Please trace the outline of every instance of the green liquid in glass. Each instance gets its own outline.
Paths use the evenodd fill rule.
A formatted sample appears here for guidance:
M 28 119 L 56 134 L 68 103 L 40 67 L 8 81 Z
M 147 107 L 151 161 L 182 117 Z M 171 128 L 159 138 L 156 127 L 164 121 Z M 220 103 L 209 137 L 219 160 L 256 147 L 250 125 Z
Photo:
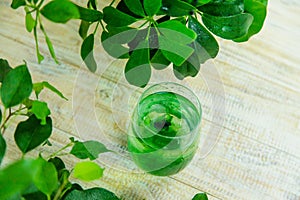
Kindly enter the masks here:
M 201 117 L 199 111 L 191 101 L 180 95 L 170 92 L 159 92 L 150 95 L 140 101 L 133 115 L 133 120 L 130 129 L 130 133 L 128 137 L 128 148 L 135 163 L 143 170 L 154 175 L 165 176 L 175 174 L 184 168 L 192 159 L 197 149 L 199 133 L 198 127 Z

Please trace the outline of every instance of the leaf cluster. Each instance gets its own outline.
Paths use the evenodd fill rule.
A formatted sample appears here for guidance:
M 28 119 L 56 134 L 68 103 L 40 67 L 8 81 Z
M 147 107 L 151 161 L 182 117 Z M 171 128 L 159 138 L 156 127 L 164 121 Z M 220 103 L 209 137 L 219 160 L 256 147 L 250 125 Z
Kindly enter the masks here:
M 39 64 L 44 58 L 39 49 L 38 36 L 38 32 L 37 30 L 39 27 L 43 34 L 49 50 L 51 56 L 57 64 L 58 61 L 51 41 L 43 25 L 42 16 L 53 22 L 58 23 L 65 23 L 72 19 L 79 19 L 82 21 L 79 32 L 84 39 L 86 32 L 91 24 L 95 22 L 99 22 L 103 17 L 101 12 L 97 10 L 96 4 L 95 0 L 89 0 L 87 6 L 89 7 L 87 8 L 82 7 L 68 0 L 53 0 L 44 5 L 44 0 L 12 0 L 11 7 L 14 9 L 16 9 L 23 6 L 26 13 L 25 18 L 25 26 L 27 31 L 33 33 L 35 39 L 36 47 L 36 52 Z M 88 68 L 92 71 L 95 71 L 95 65 L 94 68 Z
M 6 200 L 16 199 L 29 200 L 88 200 L 97 200 L 101 199 L 114 200 L 120 200 L 115 194 L 103 188 L 96 187 L 88 189 L 84 189 L 79 185 L 69 180 L 71 176 L 83 181 L 92 181 L 103 177 L 104 168 L 92 161 L 98 158 L 99 154 L 109 152 L 113 152 L 97 141 L 88 141 L 82 142 L 70 137 L 70 142 L 50 155 L 45 157 L 41 151 L 36 158 L 28 158 L 26 154 L 42 145 L 52 146 L 49 140 L 52 133 L 52 120 L 50 116 L 51 112 L 47 104 L 39 99 L 39 95 L 44 89 L 48 89 L 56 94 L 63 99 L 68 100 L 61 92 L 48 82 L 44 82 L 33 83 L 29 70 L 26 63 L 13 68 L 9 64 L 7 60 L 0 59 L 0 87 L 1 99 L 4 109 L 0 109 L 0 166 L 7 150 L 6 142 L 3 136 L 12 118 L 20 115 L 25 116 L 25 120 L 18 123 L 14 133 L 14 140 L 17 146 L 22 153 L 22 157 L 5 167 L 0 169 L 0 198 Z M 60 157 L 65 155 L 72 155 L 84 161 L 76 163 L 72 169 L 68 169 L 63 161 Z M 192 199 L 207 199 L 206 194 L 198 194 Z M 35 95 L 35 99 L 31 98 Z
M 144 87 L 148 82 L 151 76 L 151 69 L 163 69 L 172 64 L 174 73 L 178 79 L 182 79 L 188 76 L 195 77 L 199 71 L 201 65 L 209 59 L 217 56 L 219 49 L 219 45 L 213 34 L 222 38 L 239 42 L 247 41 L 251 36 L 259 32 L 263 25 L 266 13 L 267 0 L 262 1 L 256 0 L 200 0 L 196 1 L 182 0 L 158 0 L 154 1 L 146 0 L 121 0 L 115 8 L 111 6 L 104 8 L 103 13 L 103 19 L 106 24 L 105 30 L 102 34 L 102 43 L 106 51 L 112 56 L 118 58 L 129 58 L 125 67 L 125 76 L 128 82 L 139 87 Z
M 18 148 L 22 153 L 22 158 L 13 162 L 4 168 L 0 168 L 0 195 L 1 199 L 12 199 L 38 200 L 78 199 L 102 199 L 118 200 L 119 198 L 111 192 L 103 188 L 93 188 L 85 190 L 79 185 L 70 181 L 70 176 L 85 181 L 90 181 L 98 179 L 103 176 L 104 169 L 94 162 L 100 153 L 111 152 L 102 143 L 95 141 L 80 142 L 71 137 L 69 143 L 49 156 L 44 156 L 42 151 L 36 158 L 28 158 L 27 153 L 37 148 L 42 145 L 52 146 L 49 140 L 52 133 L 53 125 L 52 126 L 51 112 L 46 102 L 40 100 L 39 95 L 44 89 L 48 89 L 56 94 L 63 99 L 68 100 L 61 92 L 52 85 L 46 81 L 35 83 L 32 82 L 32 78 L 26 63 L 16 67 L 12 68 L 6 60 L 0 58 L 0 83 L 1 101 L 4 108 L 0 110 L 0 166 L 7 150 L 6 142 L 4 135 L 9 124 L 12 118 L 21 115 L 27 119 L 18 123 L 14 133 L 14 140 Z M 90 159 L 85 161 L 76 163 L 72 169 L 68 169 L 65 165 L 63 161 L 59 156 L 72 155 L 80 159 Z M 66 150 L 70 148 L 67 152 L 62 152 Z
M 266 16 L 268 0 L 122 0 L 114 7 L 114 1 L 102 11 L 97 10 L 97 4 L 95 0 L 88 0 L 86 9 L 68 0 L 53 0 L 43 6 L 43 0 L 13 0 L 11 5 L 13 9 L 25 5 L 26 17 L 26 27 L 28 31 L 34 30 L 36 41 L 38 60 L 42 61 L 42 57 L 38 50 L 38 46 L 36 28 L 38 24 L 43 32 L 52 57 L 56 60 L 53 47 L 42 25 L 40 14 L 52 21 L 58 23 L 65 23 L 71 19 L 80 19 L 79 35 L 82 37 L 81 56 L 88 69 L 94 73 L 97 69 L 97 64 L 94 58 L 94 51 L 95 36 L 99 23 L 102 27 L 101 41 L 103 47 L 109 55 L 118 59 L 128 59 L 124 71 L 125 77 L 130 84 L 140 87 L 146 86 L 151 77 L 152 69 L 160 70 L 172 65 L 174 74 L 179 80 L 189 76 L 193 77 L 197 75 L 200 69 L 200 65 L 204 63 L 209 59 L 216 57 L 219 51 L 219 44 L 213 35 L 237 42 L 244 42 L 261 30 Z M 89 31 L 92 23 L 97 24 L 93 32 Z M 31 16 L 32 11 L 37 13 L 35 19 Z

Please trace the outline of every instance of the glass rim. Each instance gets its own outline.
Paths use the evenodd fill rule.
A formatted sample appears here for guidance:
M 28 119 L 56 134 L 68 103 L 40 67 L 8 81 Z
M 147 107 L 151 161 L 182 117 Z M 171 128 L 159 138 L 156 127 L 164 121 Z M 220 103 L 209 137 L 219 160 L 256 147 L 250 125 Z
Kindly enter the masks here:
M 201 104 L 196 94 L 192 90 L 185 86 L 178 83 L 172 82 L 162 82 L 160 83 L 156 83 L 148 87 L 142 94 L 139 98 L 137 102 L 137 114 L 139 114 L 139 102 L 143 99 L 150 95 L 150 94 L 144 97 L 144 93 L 145 93 L 154 87 L 159 86 L 165 84 L 170 84 L 179 86 L 185 89 L 191 93 L 195 98 L 198 105 L 194 105 L 197 109 L 197 114 L 198 112 L 199 119 L 197 123 L 194 128 L 190 130 L 188 134 L 186 134 L 178 136 L 174 136 L 174 137 L 162 135 L 158 133 L 152 135 L 157 135 L 164 138 L 171 139 L 179 139 L 181 138 L 190 136 L 200 125 L 202 118 L 202 109 Z M 189 98 L 188 100 L 193 104 L 194 104 Z M 177 93 L 175 91 L 174 94 L 181 95 Z M 135 128 L 134 124 L 132 128 L 134 128 L 135 130 Z M 149 137 L 144 137 L 147 138 Z

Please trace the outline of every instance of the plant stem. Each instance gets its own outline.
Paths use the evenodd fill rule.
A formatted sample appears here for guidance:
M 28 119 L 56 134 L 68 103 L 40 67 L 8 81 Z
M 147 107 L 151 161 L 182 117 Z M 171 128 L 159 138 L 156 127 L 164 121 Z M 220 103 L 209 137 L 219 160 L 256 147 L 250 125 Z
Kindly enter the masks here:
M 53 153 L 49 156 L 48 155 L 48 159 L 49 159 L 56 156 L 62 151 L 66 149 L 74 144 L 75 143 L 72 142 L 68 143 L 68 144 L 57 151 Z
M 26 6 L 33 7 L 35 8 L 36 6 L 34 3 L 33 1 L 33 3 L 28 0 L 25 0 Z
M 159 30 L 157 21 L 156 21 L 152 18 L 150 22 L 152 24 L 149 26 L 153 25 L 154 29 L 155 29 L 158 36 L 162 35 L 161 34 L 160 30 Z
M 39 4 L 37 6 L 38 9 L 41 7 L 44 1 L 45 0 L 41 0 Z
M 60 196 L 63 197 L 66 192 L 70 189 L 72 188 L 70 187 L 68 187 L 63 190 L 62 191 Z
M 69 155 L 69 153 L 59 153 L 61 154 L 57 154 L 55 155 L 61 157 L 62 156 Z
M 26 109 L 26 107 L 22 107 L 22 105 L 20 105 L 19 109 L 18 109 L 10 114 L 15 115 L 19 115 L 19 112 L 25 109 Z
M 95 35 L 97 30 L 100 23 L 100 22 L 99 20 L 94 30 L 93 34 Z
M 7 127 L 8 122 L 11 118 L 12 117 L 17 115 L 21 115 L 20 114 L 19 112 L 24 109 L 26 109 L 26 107 L 24 107 L 22 108 L 20 104 L 20 108 L 17 110 L 13 112 L 12 112 L 10 107 L 8 110 L 9 112 L 7 118 L 6 115 L 7 109 L 4 109 L 3 118 L 4 120 L 0 128 L 0 131 L 2 128 L 2 133 L 4 136 L 4 133 Z
M 149 22 L 148 30 L 146 38 L 146 40 L 148 40 L 150 35 L 151 26 L 151 22 Z
M 33 31 L 34 29 L 34 36 L 36 47 L 36 52 L 39 65 L 43 59 L 44 59 L 42 55 L 40 54 L 38 42 L 37 32 L 37 28 L 39 16 L 39 10 L 36 11 L 36 16 L 35 25 Z
M 202 12 L 197 9 L 196 12 L 197 13 L 201 16 L 203 16 L 203 12 Z
M 4 106 L 4 109 L 2 119 L 4 119 L 5 121 L 6 117 L 6 110 L 7 110 Z M 4 126 L 4 120 L 0 128 L 0 132 L 1 131 L 3 124 Z
M 41 18 L 39 16 L 38 21 L 39 19 L 40 28 L 42 31 L 44 35 L 49 51 L 52 57 L 57 64 L 59 64 L 59 63 L 56 57 L 54 50 L 52 52 L 50 45 L 49 47 L 48 40 L 50 44 L 51 43 L 50 39 L 47 34 L 42 24 Z
M 111 6 L 112 6 L 115 1 L 116 0 L 114 0 L 108 5 Z
M 58 189 L 53 199 L 53 200 L 57 200 L 67 191 L 64 191 L 65 186 L 68 184 L 68 179 L 67 182 L 64 178 L 63 182 Z
M 29 8 L 32 8 L 33 10 L 27 12 L 27 13 L 31 13 L 37 9 L 36 6 L 30 5 L 25 5 Z
M 7 123 L 12 116 L 13 114 L 11 112 L 11 108 L 9 108 L 9 113 L 7 117 L 6 116 L 6 109 L 4 109 L 4 117 L 2 117 L 6 120 L 4 120 L 2 126 L 1 124 L 0 131 L 2 128 L 2 134 L 3 136 L 7 127 L 7 125 L 6 127 Z
M 148 23 L 148 20 L 146 20 L 143 24 L 138 27 L 139 28 L 141 28 Z
M 51 197 L 48 193 L 47 196 L 47 200 L 51 200 Z
M 155 29 L 158 36 L 160 36 L 162 34 L 159 29 L 158 26 L 157 22 L 155 21 L 154 21 L 153 25 Z
M 106 30 L 102 22 L 102 20 L 99 21 L 101 26 L 104 32 Z

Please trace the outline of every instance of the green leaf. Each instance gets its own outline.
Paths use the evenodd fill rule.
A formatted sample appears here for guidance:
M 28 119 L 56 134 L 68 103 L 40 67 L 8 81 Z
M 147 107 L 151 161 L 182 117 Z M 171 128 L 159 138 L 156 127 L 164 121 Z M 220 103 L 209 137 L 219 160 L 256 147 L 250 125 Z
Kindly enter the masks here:
M 8 61 L 0 58 L 0 83 L 2 83 L 4 79 L 8 73 L 8 72 L 12 70 L 12 69 L 9 64 Z
M 54 164 L 55 167 L 57 172 L 57 177 L 60 182 L 65 182 L 69 178 L 70 172 L 67 170 L 65 165 L 63 161 L 58 157 L 53 157 L 55 158 L 51 158 L 47 161 L 50 163 Z
M 109 37 L 112 37 L 111 40 L 114 43 L 121 44 L 125 44 L 133 40 L 137 34 L 138 30 L 127 26 L 121 27 L 116 27 L 108 25 L 107 24 L 106 29 L 107 29 L 109 33 Z
M 48 51 L 49 50 L 51 56 L 57 64 L 59 63 L 56 57 L 56 56 L 52 43 L 50 39 L 46 34 L 45 37 L 46 43 L 48 47 Z
M 125 77 L 128 82 L 133 85 L 140 87 L 145 87 L 149 81 L 151 76 L 150 58 L 148 41 L 144 41 L 139 44 L 139 45 L 131 54 L 129 59 L 125 67 Z
M 190 76 L 194 76 L 199 72 L 195 70 L 194 69 L 193 65 L 186 61 L 180 66 L 173 65 L 173 72 L 177 79 L 182 80 L 187 77 Z
M 44 6 L 41 11 L 42 15 L 43 15 L 48 19 L 51 21 L 59 23 L 65 23 L 71 19 L 79 19 L 80 17 L 80 13 L 76 5 L 74 4 L 68 0 L 53 0 Z
M 90 25 L 91 25 L 90 22 L 89 22 L 82 20 L 81 19 L 80 28 L 79 26 L 79 31 L 78 31 L 81 38 L 84 39 L 88 36 L 87 35 Z
M 198 7 L 198 11 L 199 10 L 204 13 L 215 16 L 228 16 L 240 14 L 244 12 L 244 0 L 234 0 L 226 1 L 214 0 L 207 4 L 206 4 L 203 6 Z
M 24 160 L 22 159 L 10 165 L 5 168 L 0 170 L 0 193 L 1 199 L 9 199 L 17 195 L 19 195 L 26 189 L 30 186 L 33 181 L 33 179 L 36 174 L 38 170 L 40 165 L 40 161 L 36 160 L 28 159 Z
M 41 23 L 40 26 L 40 27 L 42 31 L 44 34 L 44 35 L 48 49 L 51 55 L 51 56 L 57 64 L 59 63 L 56 57 L 56 55 L 54 49 L 54 48 L 51 41 L 46 32 L 43 26 L 42 25 Z
M 93 9 L 97 10 L 96 0 L 88 0 L 88 7 L 92 7 Z
M 20 7 L 21 6 L 22 6 L 26 5 L 26 1 L 24 0 L 13 0 L 11 4 L 11 7 L 14 9 L 16 9 Z
M 55 167 L 57 172 L 58 172 L 63 169 L 65 169 L 65 165 L 63 161 L 59 158 L 57 157 L 53 157 L 55 158 L 50 158 L 48 161 L 48 162 L 53 164 Z
M 141 16 L 137 15 L 130 11 L 130 10 L 125 3 L 125 1 L 123 0 L 121 0 L 117 5 L 116 9 L 133 17 L 139 19 L 139 18 L 143 18 L 143 16 Z M 141 0 L 139 1 L 142 2 Z
M 38 41 L 37 28 L 37 26 L 34 26 L 33 30 L 36 46 L 36 52 L 39 65 L 44 59 L 44 56 L 40 53 Z
M 124 0 L 124 2 L 131 12 L 139 16 L 145 16 L 144 10 L 140 0 Z
M 33 85 L 33 90 L 34 90 L 37 97 L 37 99 L 41 91 L 45 88 L 46 88 L 53 92 L 62 98 L 66 100 L 68 100 L 59 90 L 49 83 L 45 81 L 41 82 L 35 83 Z
M 31 32 L 35 26 L 36 24 L 36 22 L 29 11 L 29 10 L 26 6 L 25 8 L 26 13 L 25 20 L 26 30 L 29 32 Z
M 150 30 L 151 31 L 147 31 L 147 35 L 146 38 L 148 38 L 150 50 L 150 60 L 154 54 L 153 55 L 154 51 L 155 51 L 159 49 L 158 37 L 158 33 L 157 29 L 151 27 Z
M 23 194 L 22 193 L 22 197 L 26 199 L 24 200 L 47 200 L 47 196 L 43 193 L 40 191 L 36 191 L 34 192 Z
M 181 0 L 190 4 L 194 3 L 193 2 L 193 0 Z M 194 0 L 196 1 L 198 0 Z
M 159 35 L 159 40 L 160 50 L 161 50 L 163 55 L 170 61 L 174 63 L 175 65 L 179 66 L 183 64 L 192 54 L 194 51 L 194 49 L 186 45 L 181 44 L 176 41 L 172 40 L 171 41 L 168 37 L 160 36 Z
M 187 21 L 186 18 L 187 17 L 176 17 L 178 18 L 174 18 L 174 20 L 178 21 L 182 24 L 185 25 Z
M 32 184 L 28 185 L 30 186 L 26 188 L 22 193 L 22 197 L 26 199 L 24 200 L 47 200 L 47 196 L 43 193 L 40 191 L 39 190 L 34 184 L 33 182 Z
M 31 184 L 27 187 L 25 191 L 22 192 L 22 196 L 28 194 L 33 193 L 39 191 L 38 189 L 34 184 L 33 182 L 32 184 Z M 40 159 L 38 158 L 36 159 L 40 161 Z
M 164 13 L 170 16 L 174 17 L 178 17 L 187 16 L 193 14 L 196 9 L 195 7 L 190 4 L 187 3 L 179 0 L 166 0 L 162 1 L 162 8 L 161 8 L 163 12 Z
M 30 109 L 32 106 L 32 102 L 34 101 L 28 98 L 26 98 L 22 103 L 26 108 Z
M 44 56 L 38 51 L 40 50 L 37 50 L 37 57 L 39 65 L 44 59 Z
M 161 33 L 164 36 L 170 40 L 175 41 L 178 43 L 183 44 L 187 44 L 193 42 L 196 38 L 197 36 L 195 32 L 189 29 L 184 25 L 178 21 L 176 20 L 170 20 L 159 24 L 158 26 Z
M 75 4 L 74 4 L 77 8 L 79 12 L 79 15 L 80 13 L 79 19 L 81 19 L 88 22 L 94 22 L 99 21 L 103 18 L 103 14 L 100 11 L 86 8 L 79 6 Z
M 54 0 L 47 4 L 41 11 L 41 12 L 45 17 L 54 22 L 61 23 L 65 23 L 71 19 L 81 19 L 85 21 L 92 22 L 100 21 L 103 17 L 103 14 L 99 11 L 92 9 L 85 8 L 77 5 L 73 3 L 68 0 Z
M 60 170 L 58 174 L 59 182 L 63 183 L 64 182 L 69 182 L 69 180 L 68 180 L 70 176 L 70 171 L 66 170 L 68 169 L 63 169 L 61 170 Z
M 194 77 L 198 74 L 200 67 L 200 63 L 198 57 L 198 56 L 195 51 L 182 65 L 178 66 L 177 65 L 173 65 L 173 70 L 174 74 L 178 79 L 182 80 L 187 77 L 189 76 Z
M 198 57 L 200 62 L 203 63 L 207 60 L 211 58 L 215 58 L 217 55 L 219 50 L 219 46 L 218 43 L 211 33 L 198 22 L 198 20 L 193 17 L 189 17 L 188 26 L 190 29 L 194 31 L 197 35 L 196 41 L 193 44 L 194 49 Z
M 20 66 L 19 66 L 14 69 L 9 71 L 3 81 L 1 89 L 1 98 L 3 103 L 6 108 L 9 108 L 19 104 L 25 99 L 28 98 L 32 91 L 32 87 L 33 87 L 32 83 L 31 76 L 26 65 L 25 64 Z
M 208 198 L 206 194 L 204 193 L 199 193 L 195 195 L 192 200 L 208 200 Z
M 132 52 L 136 49 L 139 44 L 147 39 L 147 36 L 149 31 L 149 27 L 147 28 L 146 28 L 138 30 L 138 31 L 136 35 L 133 40 L 128 43 L 129 49 L 130 54 L 132 54 Z M 153 28 L 150 28 L 150 32 L 151 34 L 151 29 Z M 150 46 L 150 43 L 149 44 Z
M 36 187 L 42 192 L 47 195 L 51 195 L 53 191 L 55 191 L 58 185 L 58 181 L 56 168 L 55 168 L 54 164 L 48 162 L 41 158 L 39 159 L 41 163 L 37 173 L 33 180 Z
M 252 23 L 248 31 L 248 33 L 240 38 L 233 40 L 237 42 L 242 42 L 246 41 L 252 36 L 256 34 L 262 29 L 267 13 L 267 0 L 246 0 L 244 1 L 245 7 L 245 12 L 250 13 L 254 18 Z
M 61 92 L 52 85 L 49 83 L 45 81 L 41 82 L 43 83 L 44 88 L 46 88 L 58 95 L 60 97 L 66 100 L 68 100 Z
M 69 138 L 70 142 L 75 143 L 76 141 L 74 137 L 71 137 Z
M 50 147 L 51 145 L 52 147 L 52 143 L 48 140 L 46 140 L 42 145 L 42 146 L 46 146 L 46 145 Z
M 30 110 L 36 117 L 37 119 L 41 120 L 41 125 L 46 125 L 46 119 L 51 113 L 48 107 L 46 102 L 43 102 L 36 100 L 32 102 L 32 106 Z
M 125 47 L 120 44 L 114 42 L 113 39 L 114 38 L 111 38 L 109 33 L 105 31 L 103 31 L 101 37 L 101 42 L 103 47 L 108 54 L 113 57 L 116 58 L 122 59 L 123 58 L 129 58 L 129 49 Z
M 93 50 L 94 46 L 94 34 L 91 34 L 87 37 L 86 37 L 82 44 L 81 49 L 81 56 L 84 62 L 88 68 L 91 72 L 95 72 L 97 69 L 97 64 L 94 58 Z
M 105 23 L 111 25 L 111 26 L 120 27 L 129 25 L 137 21 L 135 18 L 114 8 L 110 6 L 103 8 L 103 15 L 104 13 L 103 19 Z
M 146 0 L 142 1 L 144 2 L 144 7 L 145 11 L 148 16 L 152 16 L 158 13 L 158 12 L 162 6 L 162 0 Z
M 265 6 L 269 5 L 268 4 L 268 0 L 254 0 L 261 3 Z
M 1 131 L 0 134 L 0 166 L 1 164 L 1 163 L 4 157 L 6 150 L 6 143 L 3 137 Z
M 158 39 L 158 35 L 157 31 L 158 32 L 156 28 L 150 27 L 150 31 L 147 31 L 147 33 L 146 37 L 148 40 L 150 51 L 150 60 L 154 54 L 153 55 L 154 51 L 156 51 L 159 47 Z M 149 30 L 149 27 L 148 28 Z
M 62 197 L 63 200 L 65 200 L 65 199 L 69 194 L 70 193 L 75 190 L 80 191 L 84 190 L 83 189 L 80 185 L 76 183 L 73 183 L 67 187 L 71 188 L 66 192 L 65 193 Z
M 66 196 L 65 200 L 103 200 L 120 200 L 115 194 L 103 188 L 90 188 L 92 189 L 82 190 L 74 190 L 72 191 Z
M 38 83 L 34 83 L 33 85 L 33 89 L 36 95 L 36 98 L 39 98 L 39 95 L 44 88 L 44 82 L 40 82 Z
M 216 35 L 217 35 L 225 39 L 235 39 L 247 34 L 249 28 L 253 20 L 253 16 L 252 15 L 247 13 L 242 13 L 244 14 L 232 15 L 234 16 L 219 17 L 203 14 L 202 20 L 206 27 L 212 32 Z
M 151 66 L 158 70 L 160 70 L 164 69 L 170 65 L 170 61 L 166 58 L 165 57 L 161 51 L 162 50 L 157 50 L 153 57 L 152 56 L 151 62 Z
M 47 117 L 46 121 L 46 125 L 41 125 L 41 121 L 36 118 L 34 114 L 25 121 L 19 123 L 14 134 L 14 138 L 17 145 L 22 152 L 25 153 L 35 148 L 43 143 L 50 137 L 52 130 L 52 121 L 50 117 Z
M 196 5 L 196 7 L 204 5 L 212 1 L 213 0 L 198 0 L 196 3 L 195 7 Z
M 99 166 L 95 163 L 90 161 L 84 161 L 86 162 L 81 162 L 76 164 L 73 171 L 73 176 L 78 179 L 85 181 L 90 181 L 98 179 L 102 177 L 104 169 Z
M 106 152 L 110 152 L 103 144 L 97 141 L 93 141 L 79 142 L 77 141 L 70 152 L 70 153 L 78 158 L 83 159 L 90 158 L 88 159 L 93 160 L 97 159 L 99 154 L 102 153 Z

